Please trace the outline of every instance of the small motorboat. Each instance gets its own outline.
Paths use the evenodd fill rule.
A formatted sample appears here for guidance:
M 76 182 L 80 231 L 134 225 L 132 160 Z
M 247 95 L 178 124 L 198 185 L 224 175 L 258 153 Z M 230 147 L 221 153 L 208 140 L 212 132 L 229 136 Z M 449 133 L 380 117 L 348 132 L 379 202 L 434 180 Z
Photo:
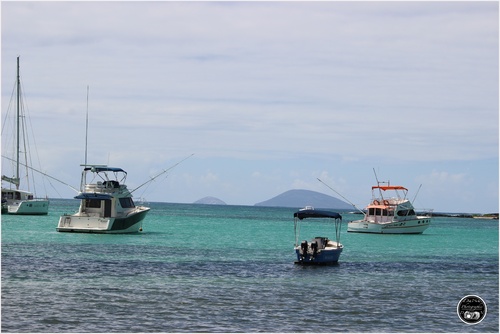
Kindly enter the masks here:
M 312 207 L 309 206 L 294 213 L 295 250 L 297 258 L 296 264 L 314 264 L 318 265 L 333 264 L 337 263 L 344 247 L 340 242 L 340 235 L 342 220 L 342 216 L 338 213 L 330 211 L 316 210 Z M 311 241 L 304 240 L 299 243 L 301 222 L 305 219 L 308 219 L 313 217 L 317 222 L 326 220 L 327 222 L 332 223 L 335 229 L 335 240 L 331 240 L 327 237 L 323 236 L 319 237 L 314 237 Z

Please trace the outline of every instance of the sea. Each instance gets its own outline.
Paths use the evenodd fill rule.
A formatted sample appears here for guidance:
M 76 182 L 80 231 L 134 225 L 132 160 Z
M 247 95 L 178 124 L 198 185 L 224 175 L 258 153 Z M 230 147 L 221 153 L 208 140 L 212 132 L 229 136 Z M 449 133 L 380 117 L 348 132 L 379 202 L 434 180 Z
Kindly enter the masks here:
M 136 234 L 106 235 L 55 232 L 60 214 L 76 212 L 78 200 L 53 199 L 48 216 L 21 216 L 1 215 L 1 332 L 8 332 L 304 332 L 315 333 L 360 332 L 499 332 L 499 221 L 452 217 L 436 217 L 429 228 L 421 235 L 387 235 L 347 233 L 347 222 L 362 216 L 344 212 L 340 240 L 345 247 L 338 264 L 318 267 L 295 265 L 293 213 L 299 208 L 277 208 L 249 206 L 149 203 L 151 209 L 143 222 L 143 231 Z M 487 314 L 481 322 L 473 325 L 464 323 L 458 316 L 457 305 L 467 295 L 479 296 L 487 305 Z M 334 237 L 333 224 L 303 221 L 300 240 L 307 239 L 307 233 Z

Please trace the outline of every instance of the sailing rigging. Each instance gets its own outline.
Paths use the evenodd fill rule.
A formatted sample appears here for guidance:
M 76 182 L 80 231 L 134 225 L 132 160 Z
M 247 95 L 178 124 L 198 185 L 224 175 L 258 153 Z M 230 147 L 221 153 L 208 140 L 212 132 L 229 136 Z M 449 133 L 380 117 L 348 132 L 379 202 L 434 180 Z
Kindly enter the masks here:
M 20 58 L 18 55 L 17 60 L 16 91 L 16 104 L 15 127 L 15 159 L 13 159 L 15 163 L 15 170 L 13 176 L 8 176 L 2 173 L 2 180 L 10 184 L 7 188 L 2 186 L 2 213 L 22 215 L 47 215 L 49 206 L 49 200 L 36 198 L 34 194 L 29 189 L 29 184 L 27 181 L 28 190 L 22 190 L 20 186 L 21 184 L 20 169 L 20 165 L 29 166 L 28 156 L 28 151 L 26 147 L 27 138 L 26 137 L 26 124 L 22 121 L 25 117 L 21 105 L 21 92 L 20 69 Z M 26 164 L 21 163 L 21 151 L 23 150 L 25 157 Z M 21 147 L 21 140 L 22 138 L 23 147 Z M 28 167 L 25 174 L 28 175 Z M 3 136 L 3 127 L 2 134 Z

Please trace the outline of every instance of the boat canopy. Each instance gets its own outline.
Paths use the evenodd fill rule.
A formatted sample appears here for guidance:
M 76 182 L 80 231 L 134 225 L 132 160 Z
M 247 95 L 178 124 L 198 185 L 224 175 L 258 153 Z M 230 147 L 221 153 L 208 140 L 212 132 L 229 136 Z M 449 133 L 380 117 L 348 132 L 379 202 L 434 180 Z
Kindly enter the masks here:
M 339 213 L 330 211 L 326 211 L 311 209 L 307 209 L 305 210 L 301 210 L 297 212 L 294 213 L 294 217 L 299 219 L 301 220 L 307 218 L 327 218 L 342 219 L 342 217 Z
M 372 190 L 376 189 L 380 189 L 384 191 L 389 190 L 403 190 L 408 191 L 408 189 L 402 186 L 372 186 Z
M 111 199 L 112 197 L 112 196 L 108 194 L 96 193 L 81 193 L 75 197 L 73 198 L 78 199 L 89 199 L 104 200 Z
M 89 166 L 91 167 L 87 167 L 83 170 L 87 171 L 91 170 L 90 171 L 98 173 L 101 172 L 105 172 L 109 171 L 114 172 L 122 172 L 126 174 L 127 172 L 120 168 L 113 167 L 99 166 Z

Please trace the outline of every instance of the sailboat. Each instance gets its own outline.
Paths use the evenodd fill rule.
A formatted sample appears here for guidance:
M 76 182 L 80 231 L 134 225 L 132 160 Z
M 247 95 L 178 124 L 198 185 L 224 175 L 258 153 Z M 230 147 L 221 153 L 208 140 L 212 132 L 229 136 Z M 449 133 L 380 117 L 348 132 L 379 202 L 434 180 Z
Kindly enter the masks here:
M 16 88 L 17 92 L 16 107 L 16 131 L 15 135 L 16 145 L 15 172 L 15 176 L 7 176 L 2 174 L 2 180 L 11 185 L 7 187 L 2 186 L 1 192 L 2 194 L 2 213 L 21 215 L 44 215 L 48 214 L 49 200 L 45 199 L 36 198 L 32 192 L 28 190 L 20 190 L 20 165 L 23 165 L 27 167 L 26 174 L 28 174 L 28 160 L 25 165 L 20 162 L 21 150 L 21 129 L 23 134 L 23 141 L 25 142 L 26 131 L 24 131 L 24 122 L 20 122 L 24 116 L 21 112 L 20 75 L 19 72 L 19 57 L 17 57 L 17 73 Z

